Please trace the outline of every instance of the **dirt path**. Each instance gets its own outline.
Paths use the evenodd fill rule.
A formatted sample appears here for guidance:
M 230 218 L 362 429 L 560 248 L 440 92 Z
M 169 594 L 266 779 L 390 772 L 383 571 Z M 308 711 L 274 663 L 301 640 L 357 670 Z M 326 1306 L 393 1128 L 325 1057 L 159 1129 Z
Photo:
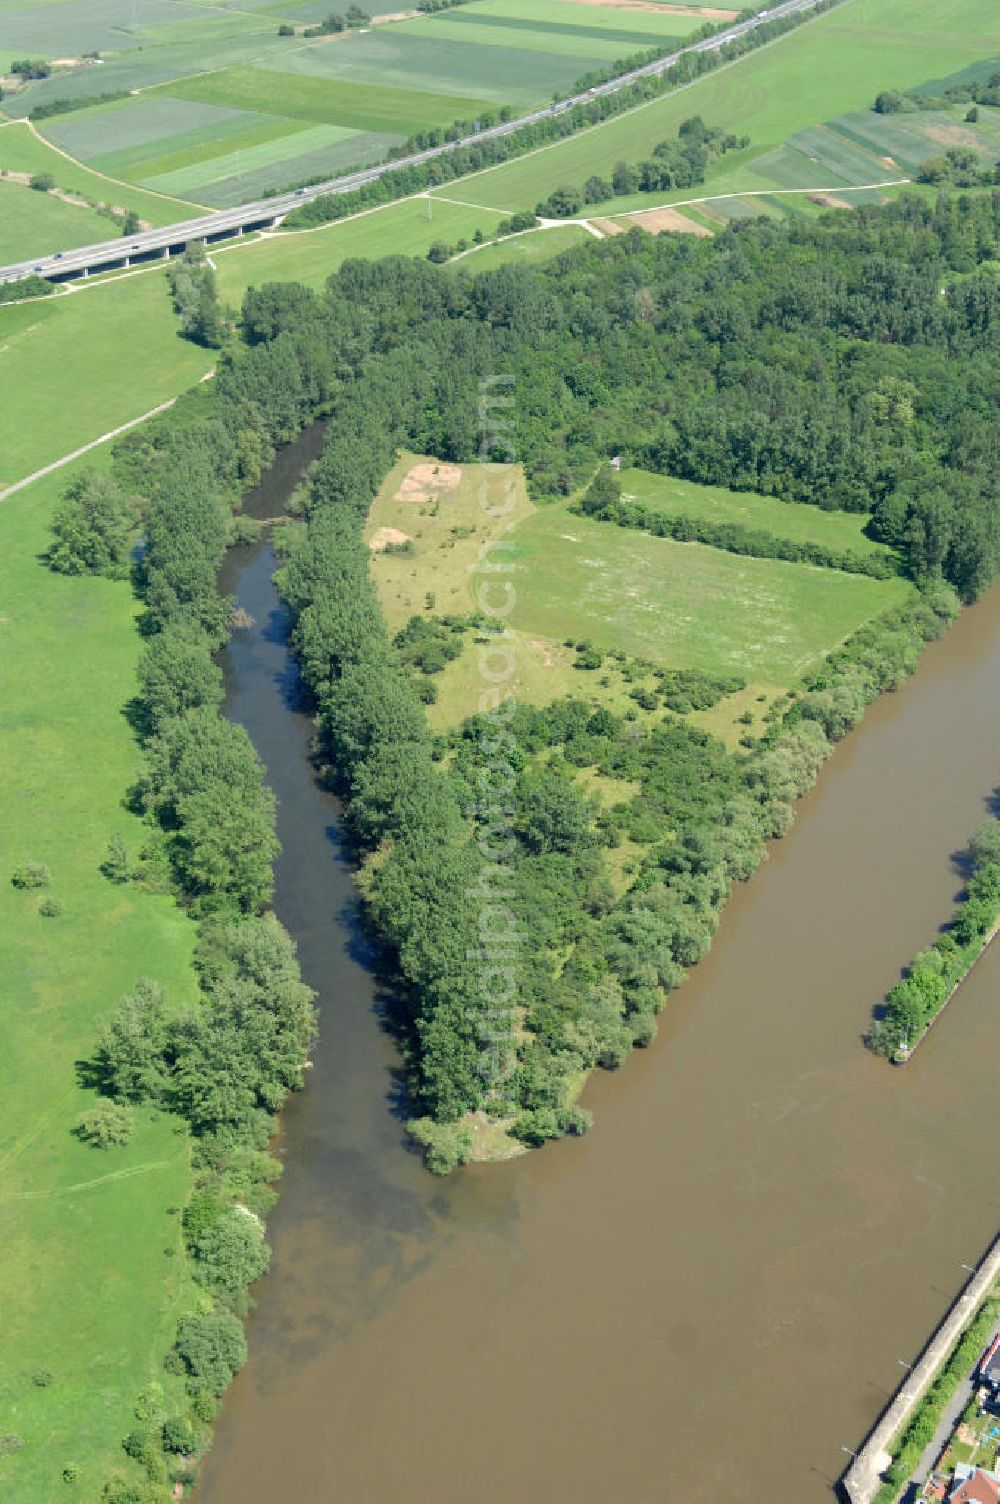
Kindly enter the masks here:
M 135 418 L 131 419 L 55 461 L 37 470 L 0 491 L 0 502 L 23 489 L 38 479 L 56 471 L 95 448 L 168 409 L 173 406 L 178 398 L 171 398 Z

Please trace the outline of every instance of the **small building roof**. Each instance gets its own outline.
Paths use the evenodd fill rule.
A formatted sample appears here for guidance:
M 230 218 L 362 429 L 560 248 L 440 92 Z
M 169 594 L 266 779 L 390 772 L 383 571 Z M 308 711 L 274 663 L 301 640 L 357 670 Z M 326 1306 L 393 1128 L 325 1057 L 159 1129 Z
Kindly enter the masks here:
M 955 1486 L 948 1496 L 948 1504 L 1000 1504 L 1000 1474 L 980 1468 L 971 1468 L 966 1464 L 958 1464 L 955 1469 Z

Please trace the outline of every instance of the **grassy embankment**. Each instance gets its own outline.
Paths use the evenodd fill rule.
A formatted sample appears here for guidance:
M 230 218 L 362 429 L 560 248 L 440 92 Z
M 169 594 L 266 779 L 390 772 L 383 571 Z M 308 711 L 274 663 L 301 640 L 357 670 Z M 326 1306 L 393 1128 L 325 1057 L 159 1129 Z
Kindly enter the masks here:
M 144 974 L 156 978 L 176 1003 L 195 993 L 189 965 L 195 931 L 170 898 L 110 884 L 98 871 L 111 833 L 119 833 L 135 852 L 142 838 L 142 824 L 123 808 L 123 797 L 138 768 L 138 751 L 121 709 L 134 692 L 139 639 L 134 629 L 136 606 L 129 583 L 54 575 L 42 562 L 51 510 L 69 476 L 45 478 L 0 504 L 0 694 L 5 710 L 0 735 L 0 803 L 4 812 L 3 869 L 0 873 L 0 1068 L 0 1268 L 6 1313 L 0 1375 L 5 1434 L 20 1437 L 22 1448 L 0 1462 L 4 1504 L 49 1504 L 67 1490 L 61 1471 L 79 1468 L 74 1497 L 96 1499 L 100 1483 L 121 1458 L 120 1440 L 133 1426 L 132 1405 L 146 1383 L 178 1384 L 161 1367 L 179 1315 L 193 1303 L 177 1214 L 191 1188 L 188 1139 L 176 1120 L 141 1109 L 130 1144 L 101 1153 L 74 1138 L 73 1125 L 95 1096 L 79 1084 L 76 1063 L 93 1052 L 97 1025 Z M 24 860 L 44 862 L 52 872 L 50 888 L 21 893 L 10 885 L 11 869 Z M 41 898 L 58 897 L 64 912 L 48 919 L 38 912 Z
M 396 466 L 370 513 L 366 535 L 373 548 L 372 567 L 388 624 L 395 632 L 414 614 L 464 615 L 474 611 L 471 569 L 484 543 L 501 544 L 517 599 L 509 620 L 518 637 L 517 668 L 509 689 L 524 700 L 543 705 L 565 694 L 596 694 L 618 712 L 635 706 L 629 691 L 643 680 L 626 676 L 616 660 L 607 659 L 599 672 L 579 670 L 571 643 L 584 639 L 605 655 L 616 651 L 659 667 L 742 676 L 748 688 L 695 718 L 732 741 L 748 728 L 738 717 L 749 712 L 756 722 L 773 702 L 866 620 L 906 598 L 913 588 L 903 580 L 879 581 L 806 565 L 738 556 L 698 544 L 678 543 L 575 515 L 567 502 L 534 508 L 516 474 L 516 504 L 504 518 L 490 519 L 483 508 L 507 482 L 466 466 L 457 485 L 432 479 L 434 462 L 409 455 Z M 767 515 L 770 530 L 792 538 L 827 542 L 832 530 L 854 542 L 865 519 L 687 484 L 682 487 L 688 506 L 744 505 Z M 455 724 L 475 710 L 481 689 L 475 645 L 467 638 L 462 654 L 435 677 L 439 697 L 428 713 L 436 730 Z M 682 483 L 631 471 L 626 484 L 652 495 Z M 425 465 L 423 484 L 400 488 L 417 463 Z M 405 551 L 378 551 L 379 544 L 407 541 Z

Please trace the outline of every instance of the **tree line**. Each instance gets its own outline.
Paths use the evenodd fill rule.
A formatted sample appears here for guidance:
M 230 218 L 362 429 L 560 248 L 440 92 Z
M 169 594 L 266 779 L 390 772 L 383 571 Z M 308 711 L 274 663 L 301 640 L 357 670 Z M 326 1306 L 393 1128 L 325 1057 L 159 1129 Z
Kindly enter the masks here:
M 247 1288 L 268 1266 L 264 1224 L 281 1166 L 267 1151 L 285 1095 L 300 1086 L 315 1029 L 313 994 L 301 981 L 294 945 L 268 908 L 276 853 L 275 806 L 260 760 L 244 730 L 221 716 L 222 676 L 214 655 L 231 632 L 232 602 L 218 593 L 218 566 L 234 535 L 233 507 L 275 448 L 325 407 L 334 384 L 331 359 L 307 334 L 280 336 L 221 363 L 214 390 L 193 392 L 169 417 L 137 429 L 117 442 L 111 474 L 90 471 L 71 483 L 55 513 L 49 564 L 58 571 L 132 575 L 144 606 L 137 699 L 128 710 L 143 752 L 143 770 L 129 797 L 146 824 L 145 844 L 135 856 L 113 841 L 102 869 L 109 880 L 173 891 L 199 927 L 195 963 L 200 992 L 194 1000 L 168 999 L 155 981 L 141 979 L 103 1026 L 86 1075 L 101 1097 L 80 1131 L 99 1147 L 124 1141 L 134 1108 L 145 1104 L 175 1115 L 191 1132 L 195 1186 L 182 1217 L 185 1247 L 202 1294 L 198 1310 L 182 1319 L 166 1365 L 185 1379 L 188 1408 L 180 1410 L 145 1392 L 136 1404 L 135 1427 L 122 1439 L 123 1453 L 140 1467 L 110 1478 L 102 1497 L 112 1504 L 161 1504 L 175 1484 L 193 1481 L 188 1458 L 204 1449 L 219 1397 L 246 1354 L 241 1321 L 249 1307 Z
M 577 506 L 581 514 L 682 542 L 698 542 L 740 555 L 805 563 L 886 580 L 900 573 L 899 563 L 892 554 L 868 552 L 857 549 L 837 549 L 814 540 L 785 538 L 764 529 L 730 521 L 719 522 L 687 513 L 670 514 L 657 507 L 633 498 L 622 499 L 620 482 L 615 474 L 609 471 L 599 472 Z

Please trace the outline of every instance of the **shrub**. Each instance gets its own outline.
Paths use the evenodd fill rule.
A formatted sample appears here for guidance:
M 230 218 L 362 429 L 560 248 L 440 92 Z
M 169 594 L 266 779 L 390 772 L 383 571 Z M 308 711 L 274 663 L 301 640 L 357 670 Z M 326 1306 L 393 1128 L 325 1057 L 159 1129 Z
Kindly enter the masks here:
M 50 566 L 56 571 L 73 575 L 92 573 L 121 578 L 127 573 L 130 541 L 138 519 L 137 505 L 111 477 L 92 471 L 81 474 L 69 485 L 55 511 L 52 524 L 53 540 L 48 556 Z
M 96 1148 L 104 1150 L 125 1145 L 129 1140 L 133 1130 L 134 1122 L 131 1110 L 126 1106 L 104 1099 L 93 1108 L 83 1113 L 78 1123 L 76 1131 L 78 1137 Z
M 27 861 L 19 865 L 14 871 L 11 878 L 12 885 L 18 889 L 26 890 L 47 887 L 51 880 L 50 870 L 45 864 L 31 861 Z
M 459 1166 L 468 1163 L 472 1153 L 473 1139 L 471 1127 L 458 1123 L 439 1124 L 428 1118 L 412 1120 L 407 1126 L 410 1136 L 424 1147 L 426 1166 L 430 1172 L 439 1175 L 446 1175 Z
M 233 1375 L 245 1364 L 247 1351 L 243 1329 L 239 1320 L 229 1312 L 219 1310 L 190 1316 L 180 1322 L 174 1350 L 182 1370 L 186 1371 L 196 1390 L 205 1389 L 210 1395 L 221 1396 Z
M 230 1207 L 202 1233 L 193 1247 L 196 1277 L 216 1292 L 231 1295 L 238 1293 L 262 1276 L 268 1268 L 270 1254 L 259 1219 L 240 1207 Z
M 49 192 L 55 188 L 55 180 L 52 174 L 47 172 L 40 172 L 31 176 L 30 181 L 30 187 L 35 190 L 41 192 Z
M 176 1416 L 168 1419 L 164 1424 L 162 1430 L 162 1443 L 164 1451 L 175 1454 L 186 1454 L 192 1451 L 196 1443 L 196 1434 L 193 1424 L 187 1416 Z
M 109 840 L 105 856 L 100 866 L 101 873 L 111 881 L 120 884 L 128 883 L 134 875 L 131 858 L 127 847 L 122 837 L 116 833 Z
M 40 902 L 38 912 L 43 917 L 51 918 L 60 916 L 64 910 L 64 906 L 62 900 L 54 895 L 48 895 Z

